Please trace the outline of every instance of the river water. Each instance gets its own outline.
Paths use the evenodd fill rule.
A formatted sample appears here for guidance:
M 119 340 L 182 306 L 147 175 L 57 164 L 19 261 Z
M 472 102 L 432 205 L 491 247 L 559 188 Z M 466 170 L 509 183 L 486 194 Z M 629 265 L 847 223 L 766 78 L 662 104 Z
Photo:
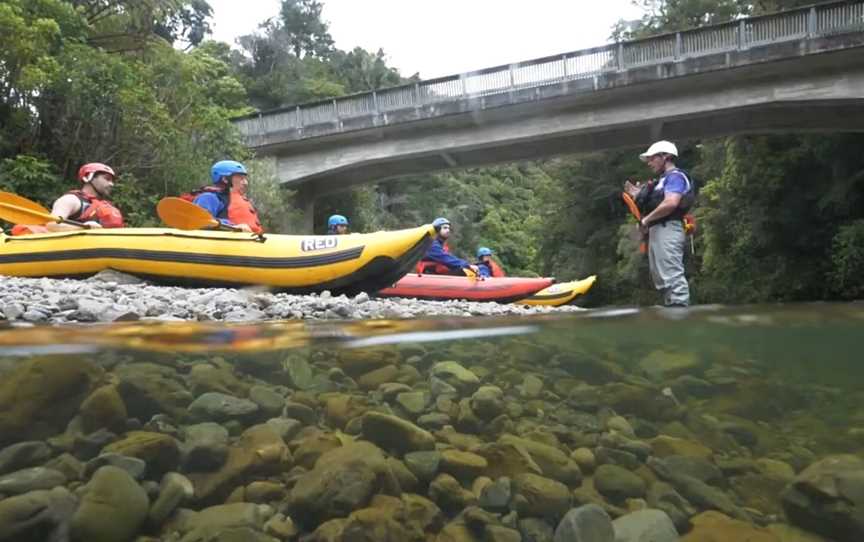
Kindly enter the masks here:
M 184 540 L 551 540 L 556 528 L 565 537 L 589 528 L 602 540 L 614 530 L 620 541 L 657 528 L 656 540 L 674 540 L 670 525 L 685 540 L 864 540 L 864 366 L 861 355 L 864 304 L 593 310 L 566 316 L 307 323 L 294 321 L 239 325 L 190 322 L 0 328 L 0 540 Z

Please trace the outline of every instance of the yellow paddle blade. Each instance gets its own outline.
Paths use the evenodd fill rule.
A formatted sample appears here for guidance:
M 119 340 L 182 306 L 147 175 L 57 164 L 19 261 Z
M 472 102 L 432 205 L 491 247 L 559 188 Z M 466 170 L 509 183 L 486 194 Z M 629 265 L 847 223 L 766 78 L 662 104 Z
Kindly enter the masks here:
M 53 222 L 61 222 L 62 218 L 53 216 L 50 213 L 37 211 L 16 205 L 0 202 L 0 219 L 13 224 L 30 225 L 41 225 Z
M 157 204 L 157 213 L 161 220 L 170 227 L 185 230 L 193 230 L 219 226 L 220 223 L 212 217 L 208 211 L 190 202 L 180 198 L 174 197 L 165 197 Z
M 46 214 L 50 214 L 49 210 L 36 202 L 26 198 L 10 192 L 0 191 L 0 203 L 8 204 L 23 208 L 28 209 Z

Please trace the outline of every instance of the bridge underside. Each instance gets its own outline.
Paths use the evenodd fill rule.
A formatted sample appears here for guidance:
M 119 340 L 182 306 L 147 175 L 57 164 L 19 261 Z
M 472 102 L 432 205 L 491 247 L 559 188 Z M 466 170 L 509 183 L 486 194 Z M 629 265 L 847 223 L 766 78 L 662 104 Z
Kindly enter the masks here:
M 678 140 L 739 134 L 864 131 L 864 55 L 858 45 L 821 53 L 804 53 L 783 59 L 727 67 L 731 60 L 706 57 L 672 65 L 630 69 L 605 81 L 569 82 L 544 88 L 543 95 L 552 97 L 514 104 L 494 102 L 502 97 L 487 97 L 479 104 L 462 104 L 451 114 L 442 114 L 441 108 L 428 118 L 303 139 L 264 138 L 256 148 L 259 155 L 275 158 L 278 175 L 286 187 L 297 189 L 309 214 L 313 198 L 355 186 L 404 175 L 643 145 L 660 138 Z M 593 89 L 573 89 L 574 84 L 593 84 Z

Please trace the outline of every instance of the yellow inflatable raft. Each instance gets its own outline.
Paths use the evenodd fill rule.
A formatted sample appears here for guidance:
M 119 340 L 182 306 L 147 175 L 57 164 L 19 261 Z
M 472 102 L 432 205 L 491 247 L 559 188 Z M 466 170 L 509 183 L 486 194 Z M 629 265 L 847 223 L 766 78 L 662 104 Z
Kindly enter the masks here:
M 149 228 L 105 229 L 19 236 L 0 235 L 0 275 L 29 277 L 85 277 L 109 268 L 142 277 L 157 283 L 193 286 L 233 286 L 264 285 L 292 293 L 308 293 L 326 290 L 352 295 L 361 291 L 374 292 L 391 285 L 413 268 L 431 242 L 434 231 L 430 224 L 412 229 L 338 236 L 304 236 L 267 234 L 261 239 L 247 233 Z
M 555 306 L 560 306 L 570 302 L 578 295 L 586 293 L 593 285 L 596 280 L 596 274 L 581 280 L 554 284 L 525 299 L 515 302 L 520 304 L 538 306 L 536 305 Z

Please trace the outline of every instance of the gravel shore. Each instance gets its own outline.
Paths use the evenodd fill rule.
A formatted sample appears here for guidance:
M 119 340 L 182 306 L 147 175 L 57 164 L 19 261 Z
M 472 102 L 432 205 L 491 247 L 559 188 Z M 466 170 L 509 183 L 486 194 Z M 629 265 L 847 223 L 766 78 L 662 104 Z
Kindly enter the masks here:
M 264 289 L 196 288 L 167 287 L 150 285 L 130 276 L 112 272 L 106 272 L 86 280 L 67 280 L 0 277 L 0 320 L 38 324 L 48 323 L 103 322 L 147 320 L 172 321 L 186 320 L 199 321 L 259 321 L 293 319 L 396 319 L 435 316 L 451 317 L 525 315 L 581 311 L 580 307 L 570 306 L 556 308 L 523 306 L 515 304 L 481 303 L 457 300 L 440 302 L 401 298 L 376 298 L 363 293 L 351 298 L 344 296 L 331 296 L 328 291 L 317 295 L 293 295 L 270 292 Z

